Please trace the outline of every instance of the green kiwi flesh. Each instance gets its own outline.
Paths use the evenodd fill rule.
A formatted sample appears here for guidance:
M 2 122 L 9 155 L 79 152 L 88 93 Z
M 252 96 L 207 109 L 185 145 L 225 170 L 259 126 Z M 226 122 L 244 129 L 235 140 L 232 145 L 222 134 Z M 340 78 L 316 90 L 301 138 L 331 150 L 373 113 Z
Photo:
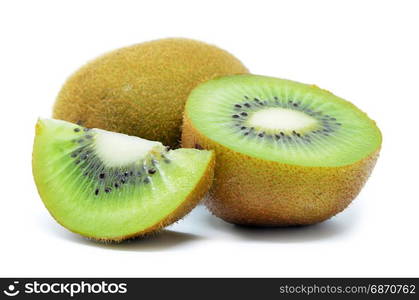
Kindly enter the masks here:
M 331 167 L 346 165 L 356 162 L 374 152 L 381 145 L 381 134 L 374 122 L 363 112 L 350 103 L 318 87 L 287 80 L 254 75 L 235 75 L 213 80 L 201 85 L 191 93 L 186 108 L 187 115 L 199 131 L 210 139 L 235 151 L 265 160 L 304 166 Z
M 214 183 L 205 203 L 211 212 L 229 223 L 260 226 L 281 226 L 313 224 L 327 219 L 345 209 L 358 194 L 373 170 L 381 148 L 382 136 L 374 121 L 351 103 L 315 86 L 282 79 L 253 75 L 238 75 L 218 78 L 202 84 L 193 90 L 186 103 L 182 135 L 182 146 L 186 147 L 215 150 L 217 158 Z
M 194 207 L 209 187 L 212 177 L 213 153 L 205 150 L 185 149 L 169 150 L 160 143 L 98 129 L 89 129 L 69 122 L 51 119 L 42 119 L 37 122 L 33 154 L 33 173 L 38 190 L 45 205 L 53 217 L 62 225 L 72 231 L 93 239 L 118 241 L 131 237 L 139 236 L 162 228 L 182 217 Z

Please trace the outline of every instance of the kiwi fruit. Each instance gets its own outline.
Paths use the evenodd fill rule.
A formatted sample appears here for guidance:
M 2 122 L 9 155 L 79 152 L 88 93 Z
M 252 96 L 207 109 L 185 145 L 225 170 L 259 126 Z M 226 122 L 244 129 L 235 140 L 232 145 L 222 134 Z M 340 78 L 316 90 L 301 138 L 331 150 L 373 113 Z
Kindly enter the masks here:
M 212 181 L 214 161 L 213 151 L 190 149 L 169 150 L 159 142 L 151 141 L 123 134 L 96 129 L 90 129 L 65 121 L 49 119 L 40 119 L 36 125 L 36 133 L 33 150 L 33 175 L 40 195 L 46 207 L 54 218 L 62 225 L 71 231 L 90 238 L 103 241 L 120 241 L 128 238 L 140 236 L 157 231 L 181 218 L 193 208 L 207 191 Z
M 90 62 L 74 73 L 63 86 L 57 97 L 53 110 L 53 118 L 81 124 L 86 127 L 102 129 L 141 137 L 146 139 L 159 141 L 168 146 L 177 147 L 179 143 L 184 105 L 188 95 L 194 87 L 201 83 L 219 76 L 247 73 L 246 67 L 237 59 L 227 52 L 215 46 L 191 39 L 175 38 L 167 38 L 143 43 L 119 49 L 104 55 Z
M 351 103 L 315 86 L 282 79 L 253 75 L 235 75 L 215 79 L 202 84 L 193 90 L 186 103 L 182 138 L 183 147 L 215 150 L 217 158 L 214 184 L 205 203 L 212 213 L 228 222 L 245 225 L 266 226 L 286 226 L 312 224 L 328 219 L 346 208 L 358 194 L 375 166 L 382 142 L 382 136 L 374 121 Z

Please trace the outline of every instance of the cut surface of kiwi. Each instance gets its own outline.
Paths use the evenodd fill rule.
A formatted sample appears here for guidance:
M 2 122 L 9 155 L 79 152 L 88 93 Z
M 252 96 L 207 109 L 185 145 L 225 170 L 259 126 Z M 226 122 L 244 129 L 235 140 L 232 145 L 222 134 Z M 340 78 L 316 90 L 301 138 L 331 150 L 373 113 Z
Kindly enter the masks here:
M 374 152 L 381 143 L 381 135 L 374 122 L 352 104 L 326 91 L 316 87 L 287 80 L 251 75 L 225 77 L 202 85 L 191 94 L 187 106 L 188 116 L 198 130 L 209 138 L 236 151 L 262 159 L 304 166 L 339 166 L 353 163 Z
M 181 218 L 194 207 L 208 189 L 211 182 L 214 160 L 212 151 L 185 149 L 169 150 L 160 143 L 126 135 L 97 129 L 90 129 L 69 122 L 51 119 L 40 119 L 37 123 L 33 154 L 33 174 L 41 197 L 48 210 L 57 221 L 69 230 L 94 239 L 116 241 L 145 234 L 162 228 Z
M 315 86 L 282 79 L 253 75 L 237 75 L 218 78 L 202 84 L 192 91 L 186 103 L 182 139 L 183 146 L 216 150 L 217 159 L 215 182 L 207 205 L 212 212 L 230 222 L 254 225 L 289 225 L 310 224 L 324 220 L 344 209 L 360 191 L 375 164 L 381 145 L 381 134 L 374 121 L 351 103 Z

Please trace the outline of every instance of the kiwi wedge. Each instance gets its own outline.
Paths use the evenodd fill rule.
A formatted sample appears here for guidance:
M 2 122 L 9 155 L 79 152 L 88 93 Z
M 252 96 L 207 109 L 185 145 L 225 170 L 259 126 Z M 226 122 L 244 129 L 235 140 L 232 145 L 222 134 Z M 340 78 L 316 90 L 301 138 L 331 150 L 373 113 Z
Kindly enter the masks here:
M 36 133 L 33 150 L 33 173 L 39 193 L 46 207 L 54 218 L 62 225 L 73 232 L 94 239 L 106 241 L 119 241 L 157 231 L 181 218 L 193 208 L 207 191 L 212 181 L 214 160 L 214 152 L 191 149 L 169 150 L 160 143 L 126 135 L 97 129 L 90 129 L 65 121 L 50 119 L 40 119 L 36 125 Z
M 316 86 L 275 78 L 253 75 L 237 75 L 215 79 L 202 84 L 192 91 L 186 103 L 182 139 L 183 147 L 214 149 L 218 158 L 215 173 L 215 181 L 206 204 L 210 211 L 228 222 L 247 225 L 278 226 L 311 224 L 325 220 L 345 209 L 358 194 L 372 171 L 378 156 L 382 140 L 381 134 L 374 121 L 352 104 Z
M 53 110 L 53 117 L 76 123 L 80 122 L 87 127 L 94 127 L 141 137 L 146 139 L 159 141 L 168 146 L 177 147 L 180 140 L 180 131 L 184 106 L 187 98 L 192 89 L 201 83 L 220 76 L 247 73 L 247 68 L 235 57 L 226 51 L 212 45 L 191 39 L 177 38 L 166 38 L 142 43 L 114 50 L 93 60 L 78 70 L 66 81 L 58 95 Z

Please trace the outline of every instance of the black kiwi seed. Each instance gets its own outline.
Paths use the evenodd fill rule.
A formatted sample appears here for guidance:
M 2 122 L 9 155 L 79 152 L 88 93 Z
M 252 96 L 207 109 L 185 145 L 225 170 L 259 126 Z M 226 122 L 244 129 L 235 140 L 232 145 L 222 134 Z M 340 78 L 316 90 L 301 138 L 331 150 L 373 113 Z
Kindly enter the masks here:
M 279 100 L 278 97 L 277 98 L 275 95 L 274 100 L 278 101 L 276 100 Z
M 99 189 L 96 189 L 95 191 L 95 195 L 98 195 L 99 193 Z
M 156 172 L 156 170 L 154 169 L 149 169 L 148 172 L 150 174 L 155 174 Z
M 276 134 L 275 133 L 275 137 L 278 139 L 282 138 L 281 137 L 280 135 Z
M 280 135 L 285 136 L 284 132 L 280 132 Z
M 80 160 L 76 160 L 75 163 L 75 164 L 79 164 L 80 162 Z
M 105 188 L 104 192 L 105 190 L 105 193 L 107 193 L 111 192 L 111 188 Z
M 170 160 L 169 159 L 165 159 L 164 162 L 168 164 L 169 162 L 170 164 Z
M 105 177 L 105 173 L 100 173 L 99 176 L 100 179 L 104 179 Z
M 293 103 L 294 108 L 295 107 L 298 107 L 298 103 Z
M 239 115 L 232 115 L 233 118 L 239 118 Z
M 249 115 L 245 112 L 241 112 L 241 115 L 243 116 L 247 116 Z
M 243 126 L 239 129 L 244 130 L 248 127 Z
M 80 129 L 78 128 L 74 128 L 74 132 L 80 132 Z
M 254 101 L 259 102 L 261 101 L 257 98 L 254 98 Z
M 124 184 L 126 183 L 126 180 L 125 179 L 121 179 L 121 183 Z
M 77 157 L 77 153 L 72 153 L 71 156 L 73 158 Z
M 252 106 L 248 103 L 244 103 L 244 107 L 245 106 L 249 108 Z
M 244 134 L 246 137 L 249 133 L 250 132 L 245 132 Z
M 264 133 L 259 133 L 258 135 L 259 137 L 263 137 L 264 135 Z
M 236 104 L 235 107 L 238 108 L 242 108 L 242 107 L 240 104 Z
M 297 137 L 301 137 L 301 134 L 300 133 L 296 133 Z
M 118 182 L 117 184 L 116 182 L 114 185 L 115 188 L 118 188 L 119 186 Z
M 249 97 L 248 96 L 244 96 L 245 99 L 249 99 Z

